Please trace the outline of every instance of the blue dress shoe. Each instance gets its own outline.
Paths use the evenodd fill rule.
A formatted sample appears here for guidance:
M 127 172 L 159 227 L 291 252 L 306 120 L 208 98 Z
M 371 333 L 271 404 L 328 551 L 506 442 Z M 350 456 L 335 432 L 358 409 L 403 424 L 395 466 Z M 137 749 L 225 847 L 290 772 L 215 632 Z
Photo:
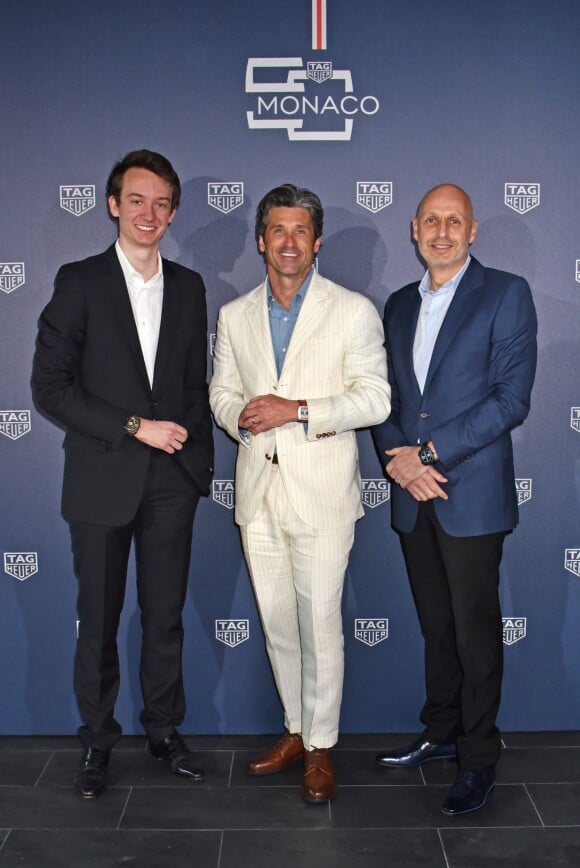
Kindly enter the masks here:
M 182 736 L 176 730 L 173 733 L 160 741 L 155 743 L 149 742 L 149 749 L 152 755 L 158 759 L 163 759 L 167 761 L 173 773 L 177 775 L 189 777 L 196 781 L 202 781 L 204 778 L 204 771 L 196 765 L 193 754 L 189 749 Z
M 495 786 L 495 768 L 491 766 L 478 771 L 463 771 L 458 775 L 442 806 L 442 813 L 453 816 L 468 813 L 481 808 L 485 803 L 488 795 Z
M 425 762 L 440 759 L 454 758 L 456 754 L 456 744 L 437 744 L 427 741 L 424 736 L 420 736 L 417 740 L 410 745 L 390 752 L 377 755 L 376 760 L 381 767 L 396 768 L 405 768 L 420 765 Z
M 107 770 L 109 759 L 109 751 L 105 751 L 97 748 L 89 747 L 84 750 L 75 780 L 75 787 L 83 798 L 87 799 L 91 799 L 95 798 L 105 789 L 107 780 Z

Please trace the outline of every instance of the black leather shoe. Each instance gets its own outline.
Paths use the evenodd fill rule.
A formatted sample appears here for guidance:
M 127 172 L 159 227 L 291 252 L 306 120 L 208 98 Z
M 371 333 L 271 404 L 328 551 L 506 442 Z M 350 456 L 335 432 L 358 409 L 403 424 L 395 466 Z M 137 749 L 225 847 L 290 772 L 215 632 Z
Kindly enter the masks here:
M 381 767 L 398 768 L 405 768 L 415 766 L 431 760 L 454 758 L 456 754 L 456 744 L 439 744 L 431 743 L 421 735 L 415 742 L 403 748 L 386 753 L 377 755 L 376 760 Z
M 205 778 L 203 770 L 196 766 L 193 755 L 187 746 L 182 736 L 176 730 L 174 733 L 164 738 L 161 742 L 153 743 L 149 742 L 149 749 L 152 755 L 159 759 L 165 759 L 169 764 L 173 773 L 177 775 L 181 775 L 190 777 L 196 781 L 201 781 Z
M 488 795 L 495 786 L 495 768 L 491 766 L 479 771 L 468 771 L 460 772 L 447 796 L 441 810 L 445 814 L 454 816 L 474 811 L 482 807 L 485 803 Z
M 95 798 L 105 789 L 107 780 L 107 770 L 110 752 L 94 748 L 88 748 L 84 750 L 79 768 L 74 782 L 76 788 L 83 798 L 87 799 L 91 799 Z

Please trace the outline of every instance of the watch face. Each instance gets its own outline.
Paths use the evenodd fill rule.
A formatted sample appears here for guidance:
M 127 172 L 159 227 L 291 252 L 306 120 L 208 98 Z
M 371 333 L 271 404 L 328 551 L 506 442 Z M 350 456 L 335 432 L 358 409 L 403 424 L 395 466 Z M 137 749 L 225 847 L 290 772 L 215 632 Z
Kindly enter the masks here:
M 425 445 L 420 448 L 419 453 L 419 457 L 422 464 L 427 465 L 435 463 L 435 457 L 433 452 L 429 446 L 425 444 Z
M 300 406 L 298 409 L 298 420 L 303 422 L 308 421 L 308 407 L 306 406 Z

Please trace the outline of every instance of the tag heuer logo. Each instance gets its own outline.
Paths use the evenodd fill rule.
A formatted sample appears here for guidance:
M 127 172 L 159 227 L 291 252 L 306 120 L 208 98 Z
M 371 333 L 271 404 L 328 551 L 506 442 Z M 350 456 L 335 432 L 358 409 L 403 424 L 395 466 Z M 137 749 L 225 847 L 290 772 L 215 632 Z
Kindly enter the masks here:
M 364 505 L 372 509 L 376 508 L 390 499 L 390 484 L 383 478 L 375 479 L 362 479 L 362 485 L 361 500 Z
M 526 626 L 527 618 L 523 617 L 505 617 L 502 618 L 503 626 L 503 643 L 506 645 L 512 645 L 526 637 Z
M 25 275 L 24 262 L 4 262 L 0 264 L 0 290 L 6 293 L 10 293 L 25 283 Z
M 515 485 L 517 494 L 518 506 L 532 499 L 532 478 L 528 479 L 515 479 Z
M 81 216 L 95 206 L 95 185 L 82 185 L 74 186 L 60 185 L 60 205 L 62 208 L 75 216 Z
M 36 552 L 4 552 L 4 569 L 5 573 L 23 582 L 32 575 L 38 572 L 38 558 Z
M 392 203 L 392 182 L 388 181 L 357 181 L 357 204 L 375 214 Z
M 580 577 L 580 549 L 571 548 L 565 550 L 565 569 Z
M 356 618 L 354 624 L 354 635 L 357 640 L 371 647 L 376 645 L 388 638 L 388 618 L 376 618 L 370 619 Z
M 12 440 L 15 440 L 30 432 L 31 428 L 31 418 L 29 410 L 0 410 L 0 433 Z
M 505 184 L 505 196 L 504 201 L 507 206 L 521 214 L 528 212 L 540 204 L 540 183 L 519 183 L 509 182 Z
M 315 82 L 320 83 L 333 77 L 332 62 L 328 61 L 321 62 L 319 61 L 311 61 L 307 63 L 307 77 Z
M 208 204 L 222 213 L 227 214 L 242 205 L 244 201 L 244 186 L 243 182 L 217 182 L 215 183 L 208 183 Z
M 572 429 L 580 433 L 580 407 L 571 407 L 570 424 Z
M 229 509 L 233 509 L 234 505 L 234 480 L 220 480 L 214 479 L 212 485 L 212 499 L 217 503 Z
M 249 619 L 226 619 L 222 620 L 216 619 L 215 624 L 215 631 L 216 639 L 230 647 L 234 647 L 246 641 L 249 637 Z

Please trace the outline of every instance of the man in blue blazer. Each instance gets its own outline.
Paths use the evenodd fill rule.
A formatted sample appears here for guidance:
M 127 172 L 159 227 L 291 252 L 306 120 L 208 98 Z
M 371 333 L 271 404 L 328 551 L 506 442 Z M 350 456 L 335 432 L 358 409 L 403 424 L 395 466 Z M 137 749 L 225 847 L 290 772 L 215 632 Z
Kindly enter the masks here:
M 199 274 L 160 257 L 159 244 L 177 211 L 181 190 L 178 176 L 165 156 L 146 150 L 130 152 L 114 166 L 107 184 L 108 207 L 119 226 L 119 240 L 104 253 L 63 266 L 56 277 L 54 295 L 41 314 L 33 368 L 32 387 L 37 406 L 66 431 L 62 513 L 70 528 L 75 571 L 78 581 L 78 633 L 74 674 L 75 695 L 83 723 L 78 732 L 84 749 L 75 784 L 83 798 L 95 798 L 105 788 L 109 755 L 122 731 L 113 713 L 119 687 L 119 665 L 116 636 L 123 602 L 130 547 L 134 540 L 142 632 L 140 676 L 144 707 L 140 717 L 153 756 L 166 760 L 172 772 L 198 781 L 204 777 L 177 729 L 185 714 L 182 662 L 183 629 L 181 617 L 189 571 L 192 525 L 199 497 L 209 493 L 213 460 L 212 428 L 206 379 L 207 316 L 204 284 Z
M 500 738 L 496 723 L 502 680 L 502 622 L 498 596 L 499 570 L 504 538 L 518 522 L 511 431 L 527 417 L 536 364 L 536 315 L 529 286 L 523 277 L 484 267 L 468 253 L 478 229 L 469 196 L 457 186 L 445 183 L 430 190 L 422 199 L 413 222 L 413 237 L 428 268 L 421 282 L 411 283 L 389 297 L 385 308 L 384 325 L 393 410 L 387 421 L 374 429 L 375 444 L 392 482 L 392 523 L 400 539 L 425 644 L 426 700 L 420 717 L 426 729 L 413 744 L 376 757 L 382 767 L 409 767 L 433 759 L 457 756 L 459 774 L 441 809 L 448 815 L 461 814 L 482 807 L 495 782 L 495 766 L 500 753 Z

